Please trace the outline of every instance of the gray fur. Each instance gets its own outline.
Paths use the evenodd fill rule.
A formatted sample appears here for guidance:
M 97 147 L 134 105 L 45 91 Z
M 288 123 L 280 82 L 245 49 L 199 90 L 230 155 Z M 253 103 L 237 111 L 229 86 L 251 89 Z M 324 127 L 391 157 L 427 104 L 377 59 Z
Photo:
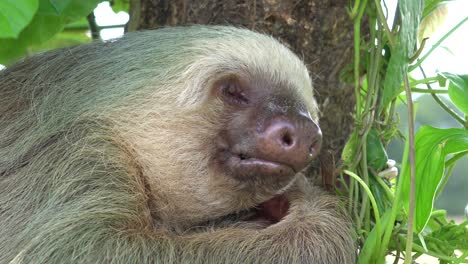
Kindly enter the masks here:
M 301 174 L 284 191 L 291 203 L 290 214 L 280 223 L 264 228 L 249 224 L 212 224 L 197 228 L 201 223 L 252 207 L 279 191 L 261 185 L 254 194 L 244 192 L 242 184 L 232 181 L 221 181 L 210 167 L 211 140 L 220 128 L 221 104 L 210 98 L 209 87 L 221 75 L 232 74 L 253 76 L 261 75 L 276 82 L 287 83 L 291 93 L 301 98 L 315 120 L 318 112 L 312 93 L 310 78 L 303 63 L 285 47 L 270 37 L 246 30 L 227 27 L 195 27 L 173 28 L 129 34 L 121 39 L 105 43 L 94 43 L 40 54 L 0 71 L 0 263 L 325 263 L 354 263 L 355 251 L 350 232 L 351 226 L 337 205 L 338 201 L 310 184 Z

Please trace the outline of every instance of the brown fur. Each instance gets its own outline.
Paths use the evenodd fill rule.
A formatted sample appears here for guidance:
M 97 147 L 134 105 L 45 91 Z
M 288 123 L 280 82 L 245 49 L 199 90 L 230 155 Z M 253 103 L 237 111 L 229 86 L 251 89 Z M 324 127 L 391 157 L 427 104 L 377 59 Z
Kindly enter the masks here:
M 350 233 L 351 227 L 338 206 L 337 200 L 311 185 L 300 173 L 288 180 L 260 178 L 240 180 L 230 176 L 220 164 L 216 147 L 226 131 L 241 131 L 244 121 L 237 121 L 241 114 L 225 104 L 213 90 L 219 81 L 233 76 L 246 80 L 254 86 L 254 94 L 275 105 L 274 99 L 286 95 L 317 119 L 317 110 L 308 73 L 301 61 L 286 48 L 272 38 L 246 30 L 224 27 L 187 27 L 135 33 L 113 42 L 92 44 L 41 54 L 0 71 L 0 263 L 325 263 L 355 263 L 355 249 Z M 245 220 L 244 211 L 282 193 L 290 203 L 289 212 L 279 223 L 266 226 Z

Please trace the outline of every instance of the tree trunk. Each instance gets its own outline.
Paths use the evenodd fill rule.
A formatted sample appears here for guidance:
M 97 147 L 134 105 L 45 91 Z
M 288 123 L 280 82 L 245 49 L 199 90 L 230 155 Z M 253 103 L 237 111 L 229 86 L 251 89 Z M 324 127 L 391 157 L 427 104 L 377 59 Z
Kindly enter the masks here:
M 333 160 L 338 160 L 344 145 L 351 131 L 353 123 L 354 92 L 353 87 L 340 81 L 340 74 L 343 68 L 352 61 L 353 51 L 353 26 L 345 8 L 349 0 L 254 0 L 248 1 L 236 0 L 230 1 L 200 0 L 131 0 L 131 17 L 128 27 L 129 31 L 167 26 L 198 24 L 219 24 L 239 26 L 270 34 L 280 40 L 305 60 L 312 77 L 316 95 L 321 111 L 320 125 L 324 135 L 324 144 L 321 157 L 322 171 L 322 176 L 329 177 L 333 173 L 335 165 Z

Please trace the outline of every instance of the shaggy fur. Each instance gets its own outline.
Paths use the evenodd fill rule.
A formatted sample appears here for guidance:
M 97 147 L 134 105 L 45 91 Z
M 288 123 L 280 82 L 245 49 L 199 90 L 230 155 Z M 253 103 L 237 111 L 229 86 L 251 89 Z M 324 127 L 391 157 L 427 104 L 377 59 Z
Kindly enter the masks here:
M 318 111 L 312 93 L 311 81 L 303 63 L 285 47 L 270 37 L 243 29 L 195 26 L 184 28 L 172 28 L 129 34 L 121 39 L 105 43 L 96 43 L 44 53 L 25 60 L 0 72 L 0 263 L 325 263 L 354 263 L 355 253 L 349 223 L 340 211 L 336 199 L 325 194 L 299 174 L 288 184 L 280 186 L 267 186 L 261 182 L 247 183 L 226 176 L 212 165 L 215 138 L 224 127 L 227 109 L 210 89 L 219 78 L 232 75 L 254 78 L 258 76 L 282 87 L 301 101 L 316 121 Z M 291 203 L 288 215 L 278 223 L 265 227 L 239 220 L 242 211 L 255 206 L 279 193 L 283 193 Z M 220 223 L 212 220 L 238 214 Z

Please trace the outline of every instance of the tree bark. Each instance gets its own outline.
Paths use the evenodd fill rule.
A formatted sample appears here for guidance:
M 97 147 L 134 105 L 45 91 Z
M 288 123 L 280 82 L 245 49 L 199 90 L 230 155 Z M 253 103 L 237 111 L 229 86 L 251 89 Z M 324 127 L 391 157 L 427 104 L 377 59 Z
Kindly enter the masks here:
M 322 169 L 322 173 L 333 174 L 335 164 L 329 161 L 339 160 L 342 149 L 351 131 L 353 123 L 354 94 L 353 87 L 340 81 L 340 74 L 343 68 L 352 61 L 353 51 L 353 26 L 345 8 L 349 0 L 256 0 L 248 1 L 236 0 L 232 1 L 198 0 L 131 0 L 131 17 L 128 26 L 129 31 L 167 26 L 198 24 L 218 24 L 238 26 L 269 34 L 275 37 L 291 48 L 294 52 L 304 59 L 312 77 L 316 95 L 321 111 L 320 125 L 322 129 L 324 137 L 321 159 Z M 327 177 L 331 175 L 321 175 Z

